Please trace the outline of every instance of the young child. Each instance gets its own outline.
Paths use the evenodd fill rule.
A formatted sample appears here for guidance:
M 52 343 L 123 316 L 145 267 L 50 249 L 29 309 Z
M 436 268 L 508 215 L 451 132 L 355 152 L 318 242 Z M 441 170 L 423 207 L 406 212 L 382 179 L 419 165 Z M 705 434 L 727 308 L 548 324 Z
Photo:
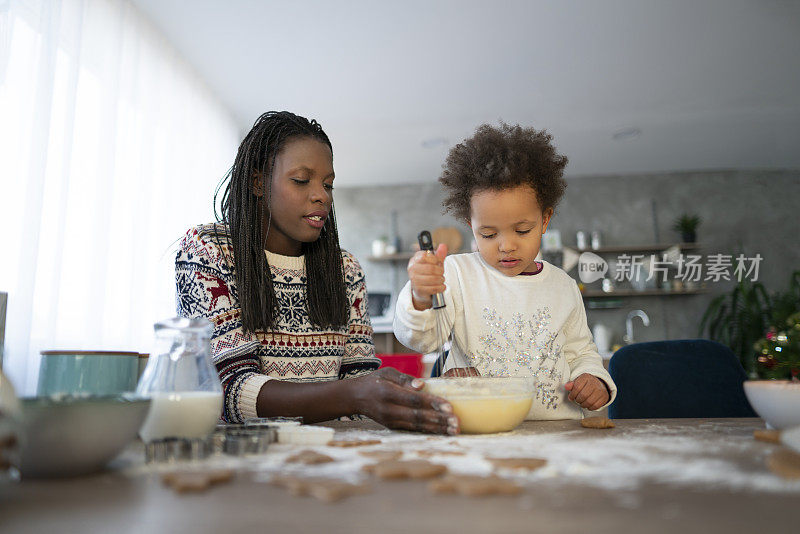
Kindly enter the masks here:
M 457 434 L 459 425 L 447 401 L 421 392 L 422 382 L 388 368 L 377 370 L 381 362 L 374 355 L 363 270 L 353 256 L 340 248 L 333 208 L 334 173 L 331 143 L 319 124 L 288 112 L 269 112 L 261 116 L 242 142 L 223 193 L 218 224 L 201 225 L 186 232 L 176 259 L 177 307 L 180 316 L 210 318 L 215 328 L 211 344 L 212 356 L 224 388 L 223 419 L 235 423 L 254 416 L 302 416 L 307 423 L 356 414 L 365 415 L 391 428 Z
M 575 281 L 560 269 L 544 261 L 536 261 L 544 232 L 567 185 L 562 176 L 567 159 L 555 152 L 549 133 L 500 123 L 500 127 L 481 125 L 473 137 L 451 149 L 440 180 L 446 190 L 445 209 L 469 225 L 477 243 L 478 252 L 448 256 L 445 245 L 440 245 L 435 254 L 417 252 L 408 263 L 409 281 L 399 295 L 394 322 L 394 333 L 404 345 L 424 353 L 437 352 L 452 330 L 453 343 L 445 364 L 445 375 L 533 376 L 538 380 L 537 393 L 527 419 L 581 419 L 582 409 L 599 410 L 613 401 L 617 390 L 603 364 L 590 334 L 580 292 Z M 445 309 L 431 310 L 431 295 L 444 292 Z M 437 337 L 436 313 L 444 313 L 448 330 Z

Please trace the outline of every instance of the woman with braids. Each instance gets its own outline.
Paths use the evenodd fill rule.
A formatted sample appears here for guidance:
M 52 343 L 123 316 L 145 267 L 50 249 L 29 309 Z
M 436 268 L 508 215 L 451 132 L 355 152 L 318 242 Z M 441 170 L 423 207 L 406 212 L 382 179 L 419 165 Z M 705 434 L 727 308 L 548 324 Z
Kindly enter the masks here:
M 216 192 L 223 191 L 217 222 L 192 228 L 182 239 L 176 261 L 177 305 L 180 316 L 205 317 L 213 322 L 212 355 L 224 388 L 223 419 L 238 423 L 249 417 L 302 416 L 307 423 L 357 414 L 367 416 L 388 427 L 439 433 L 458 433 L 458 421 L 447 401 L 421 392 L 422 382 L 390 368 L 378 369 L 380 362 L 374 355 L 370 321 L 367 311 L 364 273 L 354 257 L 340 248 L 334 214 L 332 193 L 334 178 L 332 144 L 318 123 L 288 112 L 269 112 L 260 116 L 241 144 L 235 162 Z

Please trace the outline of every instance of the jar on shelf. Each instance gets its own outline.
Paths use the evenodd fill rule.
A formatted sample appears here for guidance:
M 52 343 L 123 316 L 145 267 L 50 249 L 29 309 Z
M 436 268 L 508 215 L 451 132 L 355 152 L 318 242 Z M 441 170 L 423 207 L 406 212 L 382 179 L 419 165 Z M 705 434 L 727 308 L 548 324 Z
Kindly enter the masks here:
M 373 256 L 378 257 L 383 256 L 387 254 L 387 242 L 385 238 L 377 239 L 371 242 L 371 251 Z
M 576 234 L 576 245 L 577 249 L 582 250 L 587 249 L 587 236 L 586 232 L 582 231 L 578 231 Z
M 602 246 L 601 235 L 600 231 L 594 230 L 591 234 L 591 248 L 594 250 L 600 249 Z

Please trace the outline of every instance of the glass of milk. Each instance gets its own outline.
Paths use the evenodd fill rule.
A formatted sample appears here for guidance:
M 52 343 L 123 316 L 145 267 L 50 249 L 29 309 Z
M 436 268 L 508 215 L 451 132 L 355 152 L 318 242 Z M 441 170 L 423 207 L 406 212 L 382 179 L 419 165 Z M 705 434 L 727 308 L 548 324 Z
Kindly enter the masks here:
M 156 348 L 151 355 L 137 387 L 137 394 L 151 398 L 151 406 L 147 417 L 140 431 L 141 438 L 147 443 L 171 438 L 190 439 L 205 438 L 213 432 L 222 412 L 222 387 L 216 370 L 211 362 L 210 351 L 210 341 L 214 326 L 208 320 L 201 318 L 191 319 L 179 317 L 165 320 L 155 324 Z

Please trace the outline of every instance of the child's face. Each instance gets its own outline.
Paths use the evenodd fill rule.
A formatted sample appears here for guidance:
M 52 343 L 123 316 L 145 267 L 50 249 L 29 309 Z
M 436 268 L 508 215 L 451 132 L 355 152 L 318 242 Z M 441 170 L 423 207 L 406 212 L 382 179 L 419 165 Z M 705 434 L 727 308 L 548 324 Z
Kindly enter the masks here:
M 485 190 L 474 193 L 471 199 L 471 216 L 470 225 L 474 234 L 479 252 L 485 261 L 504 275 L 515 276 L 523 272 L 536 272 L 535 258 L 539 252 L 542 236 L 546 229 L 552 214 L 552 208 L 543 212 L 535 192 L 530 186 L 524 185 L 506 190 Z
M 275 159 L 269 204 L 271 219 L 266 245 L 268 251 L 285 255 L 300 255 L 302 243 L 316 241 L 331 210 L 334 175 L 331 151 L 327 145 L 313 138 L 297 138 L 287 141 Z

